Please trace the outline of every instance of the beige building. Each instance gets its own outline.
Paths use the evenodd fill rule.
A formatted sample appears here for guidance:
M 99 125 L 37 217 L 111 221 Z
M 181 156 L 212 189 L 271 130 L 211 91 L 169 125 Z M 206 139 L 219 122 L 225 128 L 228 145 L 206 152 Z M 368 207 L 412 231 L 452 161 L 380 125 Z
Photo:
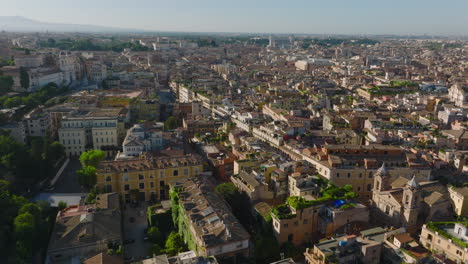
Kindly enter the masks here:
M 25 134 L 26 137 L 45 137 L 49 131 L 51 123 L 50 117 L 49 113 L 44 111 L 43 107 L 38 107 L 30 112 L 24 116 L 22 120 Z
M 280 207 L 276 207 L 273 211 L 277 210 L 277 214 L 276 212 L 271 213 L 272 217 L 273 232 L 277 240 L 280 244 L 288 242 L 298 245 L 318 240 L 319 234 L 318 226 L 319 218 L 319 210 L 322 205 L 310 206 L 310 207 L 298 210 L 287 205 L 281 205 Z
M 185 241 L 188 245 L 190 250 L 192 250 L 200 256 L 214 256 L 221 261 L 225 261 L 231 263 L 240 263 L 235 260 L 240 254 L 245 257 L 249 256 L 250 236 L 233 214 L 223 199 L 215 192 L 210 182 L 206 179 L 202 177 L 177 182 L 177 183 L 171 186 L 171 197 L 175 196 L 179 203 L 178 210 L 178 222 Z
M 419 181 L 428 181 L 430 178 L 431 170 L 428 164 L 423 160 L 417 158 L 415 154 L 406 152 L 399 147 L 386 145 L 375 144 L 371 145 L 325 145 L 313 155 L 303 155 L 305 160 L 313 164 L 316 168 L 319 174 L 339 186 L 344 186 L 348 184 L 353 185 L 353 190 L 359 194 L 361 199 L 371 199 L 374 186 L 374 175 L 382 164 L 385 162 L 388 172 L 395 177 L 401 176 L 408 179 L 415 175 Z
M 358 237 L 354 235 L 350 235 L 335 238 L 321 242 L 315 245 L 313 249 L 308 248 L 304 254 L 306 259 L 306 264 L 326 264 L 337 263 L 341 264 L 348 263 L 357 263 L 376 264 L 380 263 L 380 259 L 382 251 L 382 242 L 376 241 L 363 237 Z
M 443 254 L 449 259 L 458 263 L 468 263 L 468 232 L 466 223 L 457 223 L 457 222 L 448 224 L 444 222 L 445 223 L 430 223 L 423 225 L 420 237 L 421 244 L 432 251 L 434 251 L 439 254 Z
M 76 205 L 68 207 L 58 213 L 49 243 L 45 263 L 49 264 L 62 263 L 72 263 L 74 259 L 78 256 L 82 258 L 88 258 L 102 252 L 107 252 L 108 248 L 108 243 L 114 243 L 118 245 L 122 245 L 122 217 L 119 198 L 119 195 L 115 193 L 107 193 L 98 195 L 96 204 L 86 205 Z
M 248 173 L 242 170 L 239 174 L 235 175 L 230 178 L 234 185 L 240 190 L 245 192 L 249 197 L 252 202 L 263 200 L 270 200 L 274 198 L 274 192 L 271 190 L 269 190 L 269 185 L 264 181 L 257 178 L 255 172 Z
M 419 183 L 414 176 L 411 180 L 401 177 L 393 179 L 384 165 L 375 174 L 375 186 L 372 200 L 372 204 L 374 215 L 374 219 L 382 223 L 399 227 L 403 226 L 411 233 L 415 233 L 422 224 L 432 220 L 443 220 L 450 217 L 453 213 L 449 195 L 446 187 L 437 181 L 423 182 Z
M 457 215 L 465 217 L 468 216 L 468 187 L 459 188 L 453 187 L 449 188 L 448 189 L 454 210 Z

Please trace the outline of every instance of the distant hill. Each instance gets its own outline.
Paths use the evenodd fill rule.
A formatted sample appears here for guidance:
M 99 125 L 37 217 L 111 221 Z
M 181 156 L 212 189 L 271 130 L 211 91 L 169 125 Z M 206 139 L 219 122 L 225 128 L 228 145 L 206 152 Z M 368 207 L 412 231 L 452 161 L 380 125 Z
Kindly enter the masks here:
M 114 27 L 109 27 L 92 25 L 76 24 L 72 24 L 50 23 L 38 21 L 19 16 L 0 16 L 0 30 L 10 31 L 17 32 L 43 32 L 47 31 L 52 32 L 122 32 L 139 31 L 143 30 L 127 29 L 120 28 Z

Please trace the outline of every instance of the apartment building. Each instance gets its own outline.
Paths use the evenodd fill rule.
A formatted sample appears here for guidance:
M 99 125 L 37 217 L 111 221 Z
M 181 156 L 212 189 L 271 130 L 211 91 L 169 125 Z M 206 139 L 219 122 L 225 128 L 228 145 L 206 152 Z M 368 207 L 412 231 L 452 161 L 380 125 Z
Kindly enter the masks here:
M 97 187 L 109 191 L 114 191 L 120 193 L 125 199 L 125 201 L 136 200 L 142 201 L 157 200 L 165 200 L 169 198 L 168 193 L 170 184 L 185 179 L 189 179 L 199 175 L 203 172 L 203 161 L 201 157 L 197 155 L 190 155 L 166 157 L 152 157 L 148 155 L 138 159 L 109 161 L 102 162 L 98 169 L 97 182 Z
M 249 256 L 249 242 L 250 236 L 244 228 L 235 217 L 222 198 L 214 192 L 213 187 L 203 178 L 198 179 L 194 178 L 178 182 L 171 186 L 173 193 L 177 196 L 179 204 L 178 208 L 179 212 L 178 217 L 183 218 L 178 221 L 183 226 L 178 229 L 183 231 L 184 240 L 187 241 L 190 250 L 196 251 L 199 256 L 214 256 L 220 260 L 234 259 L 240 255 L 245 257 Z
M 33 110 L 24 116 L 22 120 L 24 131 L 24 135 L 27 137 L 45 137 L 49 131 L 51 123 L 50 116 L 48 112 L 44 111 L 44 107 L 38 107 Z
M 141 154 L 145 152 L 149 152 L 157 150 L 161 148 L 163 144 L 162 131 L 160 130 L 152 130 L 146 129 L 142 124 L 136 124 L 126 132 L 127 134 L 122 144 L 123 152 L 118 158 L 122 158 L 137 157 Z
M 379 264 L 382 251 L 382 242 L 372 240 L 367 238 L 359 237 L 355 235 L 349 235 L 347 236 L 343 236 L 324 241 L 314 245 L 313 249 L 308 248 L 304 254 L 306 259 L 307 264 L 355 263 Z
M 420 243 L 425 247 L 439 254 L 445 255 L 449 259 L 457 263 L 468 263 L 468 228 L 466 223 L 458 222 L 453 222 L 449 223 L 445 222 L 440 223 L 438 222 L 432 222 L 427 224 L 423 225 L 420 237 Z
M 60 128 L 58 129 L 59 141 L 65 147 L 65 151 L 68 156 L 78 156 L 82 153 L 90 149 L 97 149 L 106 151 L 108 156 L 115 154 L 119 148 L 121 143 L 121 134 L 125 133 L 124 124 L 125 117 L 128 113 L 125 108 L 109 108 L 105 109 L 78 110 L 62 117 Z
M 421 159 L 417 158 L 415 154 L 406 152 L 399 147 L 388 145 L 373 144 L 371 145 L 326 145 L 319 149 L 312 155 L 303 155 L 305 160 L 313 164 L 316 168 L 319 174 L 339 186 L 344 186 L 351 183 L 353 190 L 359 194 L 361 198 L 371 198 L 374 182 L 374 175 L 384 162 L 389 173 L 394 177 L 401 176 L 410 179 L 414 174 L 419 181 L 426 181 L 430 180 L 431 170 L 427 162 Z
M 465 217 L 468 216 L 468 187 L 459 188 L 455 187 L 449 187 L 448 189 L 453 208 L 456 214 L 459 216 Z

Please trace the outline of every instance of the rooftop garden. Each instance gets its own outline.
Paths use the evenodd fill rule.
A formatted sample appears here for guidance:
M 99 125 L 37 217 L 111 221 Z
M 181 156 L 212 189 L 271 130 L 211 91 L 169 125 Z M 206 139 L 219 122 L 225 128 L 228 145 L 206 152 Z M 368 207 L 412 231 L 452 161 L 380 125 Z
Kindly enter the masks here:
M 302 197 L 298 196 L 292 196 L 288 197 L 285 204 L 279 205 L 272 209 L 272 213 L 280 219 L 289 219 L 295 217 L 295 214 L 292 213 L 290 208 L 294 208 L 296 210 L 300 210 L 328 202 L 340 200 L 347 201 L 357 198 L 358 196 L 352 189 L 352 185 L 346 185 L 343 187 L 338 187 L 329 182 L 327 186 L 321 190 L 320 195 L 321 197 L 315 200 L 307 200 Z M 356 204 L 349 202 L 344 202 L 338 206 L 343 209 L 352 208 L 356 206 Z
M 451 239 L 453 243 L 461 247 L 463 247 L 468 248 L 468 243 L 448 233 L 444 228 L 451 227 L 453 227 L 456 223 L 460 223 L 467 227 L 468 227 L 468 221 L 464 221 L 466 222 L 430 222 L 426 224 L 426 227 L 431 230 L 435 232 L 438 232 L 438 234 L 445 238 L 450 239 Z
M 414 88 L 415 87 L 419 87 L 419 84 L 417 83 L 405 80 L 400 81 L 396 80 L 392 80 L 394 81 L 390 81 L 390 87 L 396 88 L 401 87 L 410 87 Z

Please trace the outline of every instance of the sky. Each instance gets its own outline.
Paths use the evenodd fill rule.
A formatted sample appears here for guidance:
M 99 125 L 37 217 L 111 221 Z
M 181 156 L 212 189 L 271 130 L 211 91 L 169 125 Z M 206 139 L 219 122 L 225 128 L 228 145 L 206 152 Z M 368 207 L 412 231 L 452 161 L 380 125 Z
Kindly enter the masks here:
M 468 35 L 468 0 L 298 0 L 135 0 L 0 0 L 0 16 L 22 16 L 44 22 L 50 22 L 76 24 L 84 24 L 159 31 L 208 32 L 244 32 L 267 33 L 304 33 L 327 34 L 430 34 L 453 35 Z

